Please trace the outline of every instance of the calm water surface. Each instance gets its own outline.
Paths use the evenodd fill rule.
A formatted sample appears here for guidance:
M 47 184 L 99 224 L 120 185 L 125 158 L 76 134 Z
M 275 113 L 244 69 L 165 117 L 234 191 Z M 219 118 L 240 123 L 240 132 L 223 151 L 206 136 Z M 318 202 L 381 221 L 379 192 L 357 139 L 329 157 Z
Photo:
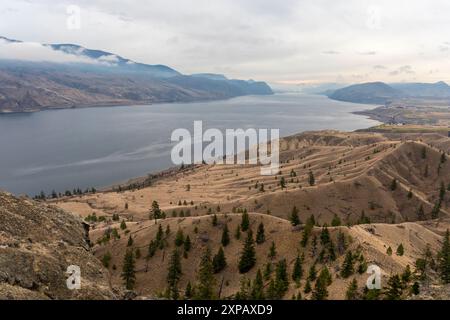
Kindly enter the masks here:
M 0 188 L 16 193 L 38 194 L 42 189 L 48 193 L 53 189 L 62 192 L 67 189 L 105 186 L 154 171 L 171 167 L 170 151 L 173 144 L 170 140 L 172 131 L 177 128 L 186 128 L 192 132 L 194 120 L 203 120 L 204 128 L 234 129 L 239 128 L 279 128 L 282 136 L 309 130 L 335 129 L 348 131 L 373 126 L 379 123 L 362 116 L 350 114 L 355 111 L 373 108 L 372 106 L 334 101 L 322 96 L 291 94 L 279 94 L 271 96 L 246 96 L 223 101 L 181 104 L 162 104 L 146 106 L 134 106 L 59 110 L 25 114 L 0 115 Z

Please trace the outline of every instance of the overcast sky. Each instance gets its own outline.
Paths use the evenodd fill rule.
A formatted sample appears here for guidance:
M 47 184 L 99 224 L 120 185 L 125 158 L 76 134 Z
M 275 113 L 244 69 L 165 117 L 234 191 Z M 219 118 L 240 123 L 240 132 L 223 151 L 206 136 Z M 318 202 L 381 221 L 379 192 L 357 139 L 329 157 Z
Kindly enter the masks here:
M 409 81 L 431 82 L 450 79 L 450 1 L 446 0 L 380 0 L 309 0 L 177 0 L 74 0 L 70 1 L 32 0 L 0 0 L 0 35 L 31 42 L 56 43 L 75 43 L 90 48 L 106 50 L 136 61 L 152 64 L 165 64 L 185 74 L 204 72 L 222 73 L 234 78 L 265 80 L 272 83 L 361 82 L 379 80 L 388 82 Z M 81 29 L 67 28 L 67 8 L 70 4 L 80 6 Z

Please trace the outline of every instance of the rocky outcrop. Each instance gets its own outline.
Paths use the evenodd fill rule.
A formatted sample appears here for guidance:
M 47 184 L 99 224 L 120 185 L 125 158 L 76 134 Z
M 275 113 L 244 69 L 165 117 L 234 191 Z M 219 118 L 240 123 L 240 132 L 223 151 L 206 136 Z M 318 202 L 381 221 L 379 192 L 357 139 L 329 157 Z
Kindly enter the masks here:
M 90 248 L 86 225 L 76 217 L 58 208 L 26 199 L 17 198 L 9 194 L 0 192 L 0 299 L 114 299 L 115 295 L 110 287 L 108 279 L 108 272 L 92 254 Z M 69 265 L 79 266 L 81 273 L 81 289 L 68 289 L 66 282 L 69 276 L 66 272 Z

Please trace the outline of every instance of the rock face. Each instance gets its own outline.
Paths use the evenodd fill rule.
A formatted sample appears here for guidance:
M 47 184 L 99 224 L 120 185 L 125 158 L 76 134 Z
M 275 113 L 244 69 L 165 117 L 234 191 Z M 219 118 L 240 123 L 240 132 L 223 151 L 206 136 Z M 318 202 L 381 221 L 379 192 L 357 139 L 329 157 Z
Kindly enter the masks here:
M 104 269 L 101 263 L 91 254 L 88 236 L 88 227 L 79 219 L 61 209 L 25 199 L 20 199 L 6 193 L 0 192 L 0 299 L 111 299 L 115 298 L 108 281 L 108 271 Z M 69 265 L 75 265 L 80 267 L 81 275 L 81 289 L 68 290 L 66 282 L 69 275 L 65 273 Z

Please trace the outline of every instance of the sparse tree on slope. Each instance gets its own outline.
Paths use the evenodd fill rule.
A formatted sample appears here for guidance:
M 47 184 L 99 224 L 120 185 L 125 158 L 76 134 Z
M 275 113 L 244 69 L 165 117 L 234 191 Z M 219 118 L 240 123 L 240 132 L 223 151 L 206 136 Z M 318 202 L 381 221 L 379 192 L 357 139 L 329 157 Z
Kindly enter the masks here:
M 242 251 L 239 263 L 239 269 L 240 273 L 245 273 L 249 271 L 255 265 L 256 261 L 256 255 L 254 246 L 254 242 L 252 232 L 250 229 L 247 233 L 247 238 L 244 244 L 243 251 Z
M 134 287 L 136 278 L 135 277 L 135 262 L 133 252 L 132 250 L 127 250 L 125 256 L 124 255 L 124 260 L 121 277 L 124 281 L 124 284 L 127 290 L 132 290 Z
M 439 269 L 442 281 L 445 283 L 450 283 L 450 231 L 447 229 L 441 250 L 438 255 L 438 259 Z
M 215 296 L 214 292 L 215 284 L 215 279 L 213 273 L 213 266 L 211 258 L 211 253 L 209 248 L 207 248 L 202 256 L 199 268 L 198 275 L 198 283 L 196 287 L 195 298 L 198 300 L 206 300 L 213 299 Z
M 175 300 L 179 299 L 178 283 L 181 277 L 182 272 L 181 267 L 181 263 L 180 254 L 178 250 L 179 249 L 175 249 L 172 254 L 169 264 L 168 272 L 167 276 L 168 290 L 168 297 Z

